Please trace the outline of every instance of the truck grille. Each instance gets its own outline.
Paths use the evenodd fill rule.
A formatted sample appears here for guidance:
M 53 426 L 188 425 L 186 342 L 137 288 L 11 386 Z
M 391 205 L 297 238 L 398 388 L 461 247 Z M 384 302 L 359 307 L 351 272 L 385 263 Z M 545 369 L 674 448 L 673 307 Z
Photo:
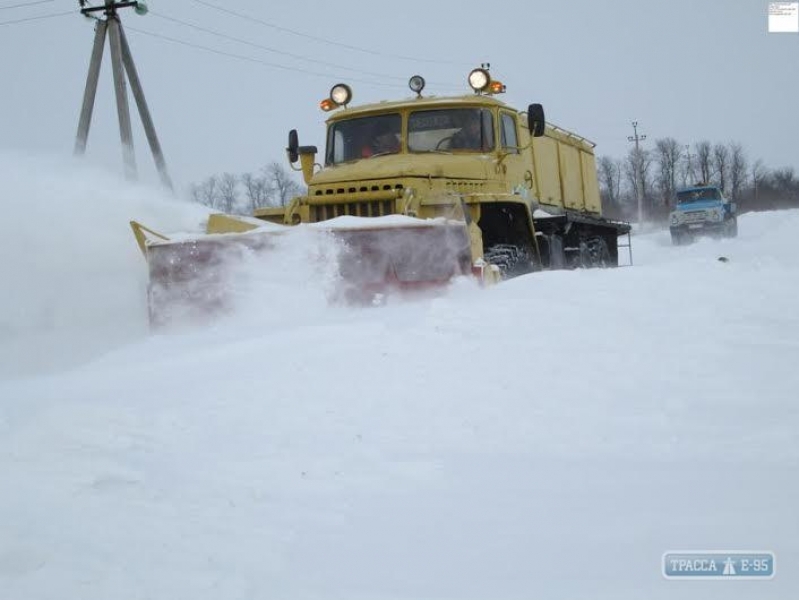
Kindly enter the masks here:
M 325 196 L 362 193 L 387 192 L 402 190 L 404 187 L 402 183 L 391 183 L 387 184 L 376 184 L 345 187 L 333 187 L 316 189 L 313 196 Z
M 706 211 L 702 210 L 703 211 L 693 211 L 684 213 L 684 218 L 685 222 L 690 223 L 695 223 L 702 222 L 706 220 Z
M 394 200 L 380 200 L 376 201 L 348 202 L 315 205 L 311 206 L 311 220 L 317 222 L 345 215 L 351 216 L 372 217 L 384 216 L 394 214 L 394 210 L 395 204 Z
M 486 187 L 485 182 L 477 181 L 448 180 L 445 184 L 446 188 L 447 189 L 456 193 L 466 194 L 470 194 L 484 192 Z
M 378 217 L 394 214 L 396 199 L 402 196 L 404 189 L 403 183 L 390 183 L 362 185 L 358 186 L 321 188 L 315 190 L 310 199 L 310 221 L 317 222 L 326 220 L 341 216 Z

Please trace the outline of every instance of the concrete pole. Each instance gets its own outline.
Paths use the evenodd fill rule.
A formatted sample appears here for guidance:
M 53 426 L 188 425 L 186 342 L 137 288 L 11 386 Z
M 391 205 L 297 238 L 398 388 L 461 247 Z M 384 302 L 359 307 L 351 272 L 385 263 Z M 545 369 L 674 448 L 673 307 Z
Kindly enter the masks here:
M 639 135 L 637 131 L 638 122 L 633 120 L 632 124 L 634 131 L 634 136 L 628 136 L 628 141 L 635 142 L 635 171 L 638 219 L 639 227 L 643 225 L 643 203 L 642 186 L 643 182 L 642 173 L 642 164 L 639 146 L 639 142 L 646 139 L 646 135 Z
M 122 51 L 120 29 L 120 25 L 117 15 L 107 17 L 113 74 L 121 139 L 122 143 L 126 178 L 130 180 L 137 180 L 137 172 L 133 142 L 132 131 L 125 76 L 122 59 Z
M 104 50 L 107 27 L 106 21 L 101 20 L 96 23 L 94 44 L 91 57 L 79 123 L 74 150 L 75 156 L 81 156 L 85 153 L 91 122 L 98 84 Z
M 146 100 L 143 90 L 124 30 L 120 22 L 118 23 L 121 45 L 122 59 L 144 128 L 162 183 L 165 187 L 174 192 L 174 188 L 168 172 L 166 163 L 163 153 Z

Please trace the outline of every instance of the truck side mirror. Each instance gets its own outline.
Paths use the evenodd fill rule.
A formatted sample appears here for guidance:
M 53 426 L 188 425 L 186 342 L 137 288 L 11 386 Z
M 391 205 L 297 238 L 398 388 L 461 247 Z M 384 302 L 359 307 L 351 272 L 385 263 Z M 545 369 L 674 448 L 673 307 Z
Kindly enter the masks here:
M 304 180 L 306 185 L 310 185 L 311 179 L 313 175 L 313 171 L 315 162 L 315 156 L 317 152 L 317 148 L 314 146 L 300 146 L 298 149 L 299 157 Z
M 288 135 L 288 146 L 286 150 L 288 157 L 289 162 L 292 164 L 296 163 L 299 159 L 299 149 L 298 134 L 296 129 L 291 129 Z
M 540 137 L 544 135 L 545 129 L 545 118 L 543 106 L 540 104 L 534 103 L 536 104 L 530 104 L 527 111 L 528 125 L 530 133 L 533 137 Z

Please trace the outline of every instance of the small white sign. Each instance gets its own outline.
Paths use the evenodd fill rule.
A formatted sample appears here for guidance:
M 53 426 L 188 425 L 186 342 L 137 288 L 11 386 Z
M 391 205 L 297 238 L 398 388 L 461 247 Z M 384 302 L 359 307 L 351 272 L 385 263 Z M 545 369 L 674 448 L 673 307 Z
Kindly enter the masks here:
M 799 2 L 769 2 L 768 17 L 768 31 L 771 33 L 799 33 Z

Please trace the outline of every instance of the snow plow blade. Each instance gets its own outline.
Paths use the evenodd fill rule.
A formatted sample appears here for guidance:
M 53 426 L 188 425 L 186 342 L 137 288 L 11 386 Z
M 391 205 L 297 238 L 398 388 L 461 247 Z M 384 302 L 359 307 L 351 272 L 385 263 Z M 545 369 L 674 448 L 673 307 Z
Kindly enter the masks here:
M 440 219 L 425 221 L 409 219 L 409 223 L 384 225 L 359 223 L 355 227 L 349 219 L 338 226 L 333 222 L 302 227 L 313 236 L 324 236 L 330 241 L 328 250 L 316 259 L 335 262 L 334 284 L 327 297 L 332 303 L 371 304 L 382 295 L 403 295 L 446 285 L 452 278 L 473 273 L 469 234 L 465 223 Z M 283 240 L 299 231 L 297 227 L 262 229 L 257 227 L 242 233 L 210 234 L 184 239 L 168 239 L 136 223 L 131 223 L 147 260 L 149 272 L 148 299 L 150 322 L 157 327 L 178 320 L 202 320 L 234 308 L 237 283 L 236 278 L 243 274 L 236 267 L 246 261 L 259 260 L 278 250 Z

